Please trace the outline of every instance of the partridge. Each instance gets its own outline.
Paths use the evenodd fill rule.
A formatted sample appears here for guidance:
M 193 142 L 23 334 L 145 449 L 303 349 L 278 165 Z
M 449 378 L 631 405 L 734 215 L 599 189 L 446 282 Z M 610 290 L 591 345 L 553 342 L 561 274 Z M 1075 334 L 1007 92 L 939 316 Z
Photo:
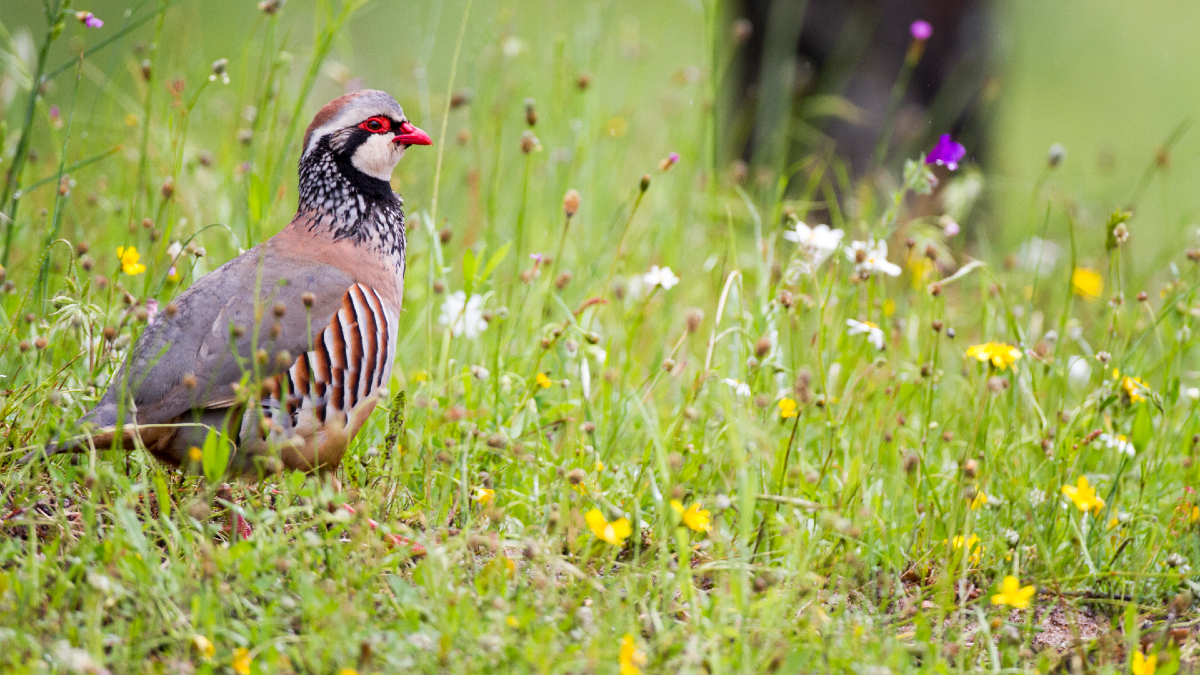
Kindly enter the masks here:
M 187 465 L 212 429 L 224 433 L 234 446 L 229 463 L 229 472 L 250 476 L 292 470 L 325 472 L 337 468 L 348 445 L 372 412 L 392 370 L 403 291 L 406 240 L 401 198 L 390 188 L 390 175 L 409 145 L 430 145 L 430 137 L 407 120 L 399 104 L 384 91 L 364 90 L 337 98 L 320 109 L 305 133 L 299 167 L 299 204 L 296 216 L 282 232 L 197 280 L 148 326 L 98 404 L 79 420 L 86 433 L 46 450 L 46 454 L 110 448 L 119 437 L 125 450 L 141 444 L 157 459 L 172 466 Z

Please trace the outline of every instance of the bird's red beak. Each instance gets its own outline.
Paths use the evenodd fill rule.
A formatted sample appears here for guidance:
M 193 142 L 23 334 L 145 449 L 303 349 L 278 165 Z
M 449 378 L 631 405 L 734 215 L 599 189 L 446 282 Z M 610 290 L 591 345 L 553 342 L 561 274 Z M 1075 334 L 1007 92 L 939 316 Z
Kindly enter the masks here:
M 431 145 L 432 141 L 430 137 L 427 133 L 411 124 L 410 122 L 405 121 L 400 124 L 399 129 L 400 133 L 395 136 L 393 140 L 394 143 L 406 145 Z

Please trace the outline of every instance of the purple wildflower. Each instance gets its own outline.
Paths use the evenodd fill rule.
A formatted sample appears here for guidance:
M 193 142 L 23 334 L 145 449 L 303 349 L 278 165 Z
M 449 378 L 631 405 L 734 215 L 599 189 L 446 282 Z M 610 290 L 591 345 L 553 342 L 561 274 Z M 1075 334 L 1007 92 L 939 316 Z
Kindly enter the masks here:
M 76 13 L 76 18 L 87 28 L 103 28 L 104 22 L 89 11 L 81 11 Z
M 542 253 L 533 253 L 528 256 L 535 261 L 535 264 L 540 265 L 543 261 L 544 258 Z
M 672 152 L 660 162 L 659 167 L 660 171 L 668 171 L 680 160 L 680 156 L 677 152 Z
M 915 20 L 910 26 L 910 33 L 913 39 L 919 41 L 926 41 L 931 37 L 933 30 L 929 22 L 922 20 Z
M 59 105 L 51 105 L 49 109 L 49 115 L 52 121 L 57 122 L 60 118 L 61 115 Z
M 958 169 L 958 162 L 963 159 L 967 152 L 963 145 L 952 140 L 950 134 L 943 134 L 928 154 L 925 160 L 926 164 L 944 165 L 952 171 Z

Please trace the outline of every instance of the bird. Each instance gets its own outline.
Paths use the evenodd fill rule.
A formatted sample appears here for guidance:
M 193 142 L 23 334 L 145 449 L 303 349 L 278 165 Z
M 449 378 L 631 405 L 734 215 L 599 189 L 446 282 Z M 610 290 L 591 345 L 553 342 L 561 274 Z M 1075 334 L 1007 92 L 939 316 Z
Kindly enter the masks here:
M 144 447 L 153 457 L 171 467 L 197 467 L 205 440 L 214 429 L 229 441 L 228 474 L 261 477 L 286 470 L 325 474 L 335 471 L 350 443 L 375 408 L 391 377 L 404 285 L 406 239 L 402 198 L 391 188 L 390 175 L 410 145 L 431 145 L 430 135 L 413 125 L 393 97 L 379 90 L 362 90 L 334 99 L 319 110 L 305 132 L 299 164 L 299 198 L 296 216 L 277 234 L 196 280 L 149 323 L 98 403 L 79 419 L 80 435 L 25 456 L 106 449 Z

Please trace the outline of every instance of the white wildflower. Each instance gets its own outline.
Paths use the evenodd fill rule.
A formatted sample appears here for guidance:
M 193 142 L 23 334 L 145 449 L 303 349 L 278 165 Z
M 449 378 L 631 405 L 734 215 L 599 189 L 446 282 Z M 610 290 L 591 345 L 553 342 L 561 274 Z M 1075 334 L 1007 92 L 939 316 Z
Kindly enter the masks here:
M 1099 436 L 1097 440 L 1103 443 L 1104 447 L 1108 449 L 1116 449 L 1118 453 L 1125 454 L 1132 458 L 1136 455 L 1136 450 L 1133 444 L 1127 440 L 1124 435 L 1116 435 L 1104 433 Z
M 477 379 L 482 381 L 487 379 L 490 375 L 489 371 L 485 367 L 478 365 L 472 365 L 470 368 L 470 373 Z
M 725 378 L 721 381 L 731 387 L 739 397 L 749 397 L 752 393 L 751 389 L 748 384 L 740 382 L 731 378 Z
M 1200 400 L 1200 388 L 1191 387 L 1185 389 L 1185 393 L 1186 397 L 1194 401 Z
M 173 261 L 179 256 L 183 249 L 182 245 L 179 241 L 175 241 L 169 245 L 167 252 L 167 256 Z
M 1036 507 L 1039 506 L 1045 502 L 1047 498 L 1047 494 L 1044 490 L 1033 488 L 1028 492 L 1028 498 L 1032 506 Z
M 797 222 L 794 231 L 786 231 L 783 235 L 784 239 L 796 243 L 806 255 L 808 264 L 814 268 L 819 266 L 834 252 L 841 246 L 841 241 L 844 235 L 843 231 L 839 229 L 831 229 L 828 225 L 822 224 L 811 228 L 802 222 Z
M 1063 254 L 1063 248 L 1052 242 L 1033 236 L 1020 247 L 1016 253 L 1016 259 L 1021 268 L 1031 272 L 1039 270 L 1044 274 L 1054 269 Z
M 872 238 L 866 242 L 856 241 L 845 251 L 850 260 L 856 263 L 856 270 L 860 272 L 878 272 L 897 277 L 901 272 L 901 267 L 887 260 L 888 249 L 886 241 L 878 241 Z
M 1089 384 L 1092 372 L 1090 364 L 1086 358 L 1081 356 L 1071 356 L 1068 360 L 1068 379 L 1071 386 L 1077 389 L 1083 389 Z
M 679 280 L 669 267 L 661 267 L 654 265 L 649 272 L 645 273 L 642 278 L 643 282 L 652 289 L 655 286 L 661 286 L 664 290 L 668 290 L 677 284 Z
M 458 337 L 464 335 L 473 340 L 488 327 L 488 323 L 483 317 L 483 297 L 474 293 L 468 300 L 464 291 L 457 291 L 447 297 L 441 306 L 441 313 L 439 317 L 439 323 L 450 327 L 453 336 Z
M 856 335 L 865 334 L 869 342 L 879 350 L 885 349 L 885 337 L 881 328 L 877 325 L 871 322 L 861 322 L 848 318 L 846 322 L 848 327 L 847 333 L 852 336 Z

